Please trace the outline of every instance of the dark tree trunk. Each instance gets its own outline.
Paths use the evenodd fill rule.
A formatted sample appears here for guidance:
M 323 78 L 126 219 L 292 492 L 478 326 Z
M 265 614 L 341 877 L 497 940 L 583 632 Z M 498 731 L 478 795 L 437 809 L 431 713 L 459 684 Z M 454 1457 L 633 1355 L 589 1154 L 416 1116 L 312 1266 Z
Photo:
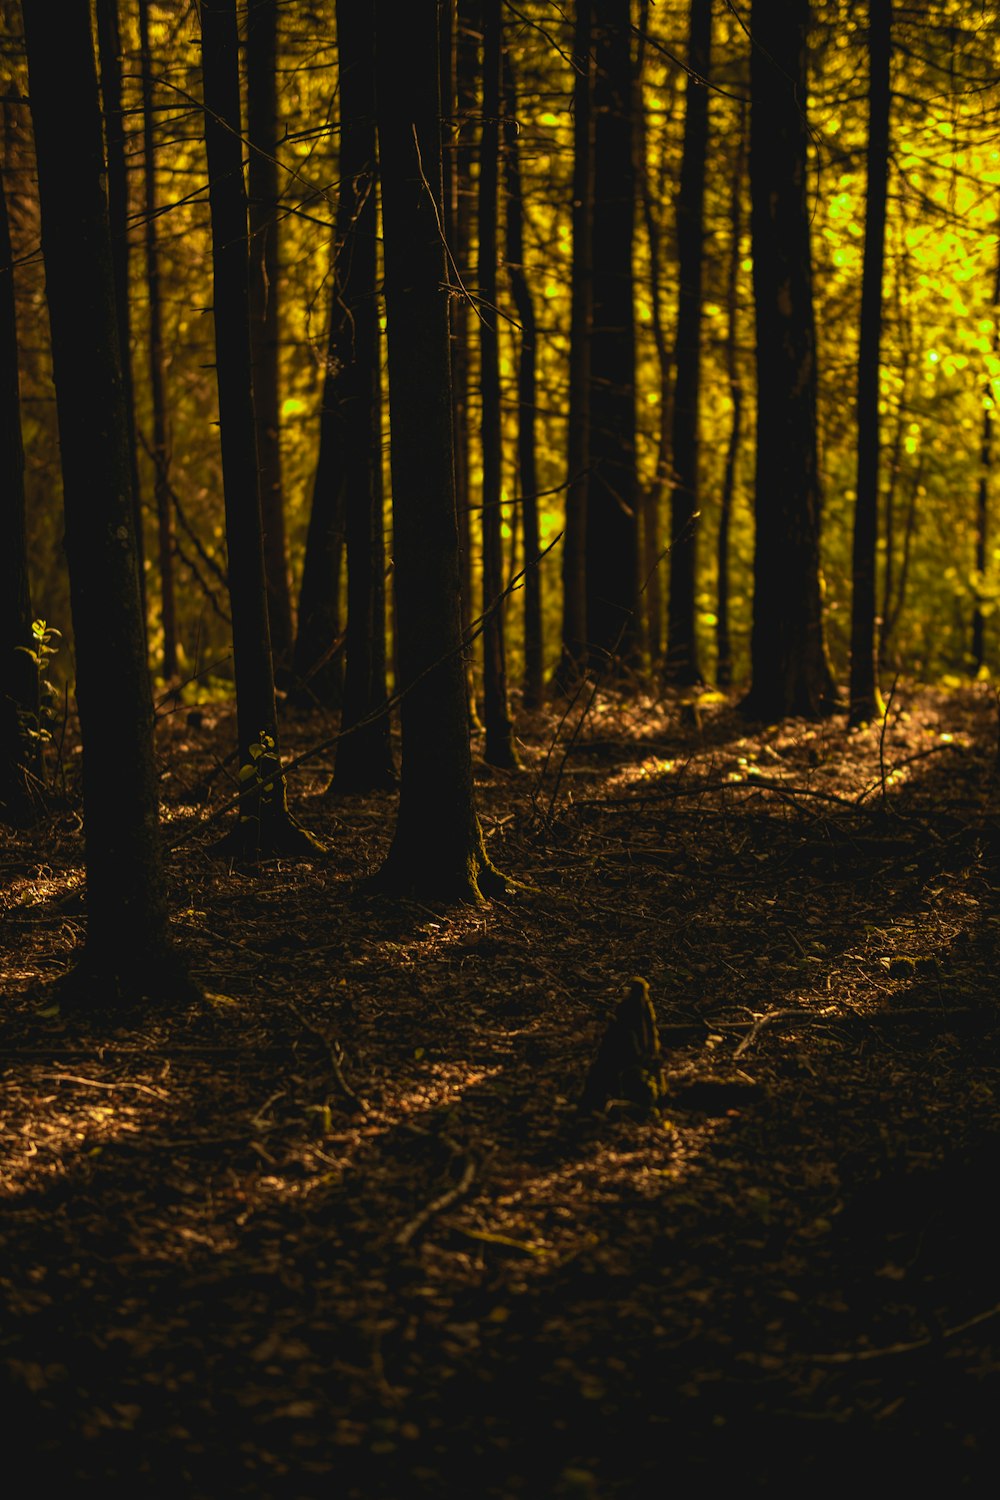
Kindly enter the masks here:
M 561 655 L 552 683 L 557 693 L 568 690 L 587 660 L 586 534 L 590 467 L 590 410 L 594 276 L 593 253 L 594 223 L 594 73 L 592 0 L 578 0 L 574 38 L 572 231 L 571 308 L 567 450 L 567 479 L 562 557 L 562 584 L 563 594 Z
M 543 698 L 543 644 L 541 555 L 536 448 L 536 320 L 533 300 L 525 272 L 523 234 L 524 208 L 519 157 L 516 84 L 509 53 L 505 60 L 506 261 L 513 299 L 521 329 L 518 365 L 518 487 L 520 495 L 524 564 L 524 649 L 523 704 L 528 709 L 540 708 Z
M 151 454 L 154 472 L 154 492 L 157 521 L 158 559 L 161 592 L 162 674 L 169 683 L 178 677 L 177 632 L 174 569 L 174 524 L 170 477 L 170 448 L 167 417 L 165 367 L 159 261 L 153 73 L 149 36 L 149 0 L 140 0 L 139 10 L 143 116 L 146 273 L 149 305 L 149 366 L 152 412 L 152 437 Z
M 24 456 L 21 431 L 19 373 L 12 254 L 3 179 L 0 172 L 0 821 L 18 827 L 30 821 L 41 787 L 41 770 L 38 674 L 29 654 L 34 648 L 25 523 Z
M 770 0 L 755 0 L 752 11 L 750 168 L 758 388 L 752 682 L 743 710 L 770 723 L 790 715 L 823 716 L 835 707 L 834 687 L 825 648 L 820 573 L 821 492 L 817 455 L 817 375 L 807 188 L 806 49 L 809 18 L 809 0 L 792 0 L 779 7 Z
M 345 492 L 342 451 L 340 445 L 340 420 L 336 390 L 339 373 L 335 357 L 343 316 L 335 301 L 332 307 L 327 362 L 320 417 L 319 448 L 307 534 L 298 605 L 297 631 L 292 662 L 293 685 L 288 698 L 297 707 L 336 710 L 343 702 L 342 570 L 345 548 Z M 338 248 L 335 241 L 331 255 L 335 264 Z
M 478 190 L 478 270 L 481 394 L 482 491 L 481 520 L 483 571 L 484 760 L 490 764 L 509 769 L 518 764 L 508 703 L 504 612 L 501 602 L 504 591 L 501 495 L 501 420 L 497 296 L 498 212 L 502 49 L 500 0 L 486 0 L 483 9 L 483 97 Z
M 879 507 L 879 461 L 880 457 L 879 376 L 882 321 L 883 266 L 888 174 L 892 0 L 869 0 L 869 125 L 867 155 L 867 187 L 857 392 L 857 476 L 852 568 L 852 601 L 849 723 L 854 727 L 882 717 L 884 710 L 877 678 L 876 574 Z
M 451 4 L 444 6 L 453 23 L 450 54 L 454 82 L 443 81 L 443 112 L 456 111 L 452 170 L 445 178 L 445 224 L 455 264 L 450 268 L 453 282 L 456 274 L 466 289 L 470 279 L 471 226 L 474 220 L 474 192 L 471 173 L 475 152 L 474 122 L 477 112 L 478 45 L 481 33 L 481 7 L 478 0 L 460 0 L 453 14 Z M 453 413 L 454 417 L 456 502 L 459 530 L 462 623 L 464 639 L 470 640 L 475 600 L 471 532 L 469 382 L 470 307 L 464 289 L 451 299 Z M 465 654 L 471 724 L 478 726 L 472 649 L 467 647 Z
M 121 370 L 128 417 L 128 436 L 141 602 L 144 621 L 146 617 L 146 600 L 143 527 L 139 479 L 133 372 L 131 358 L 131 312 L 128 227 L 129 205 L 126 141 L 122 95 L 121 45 L 118 0 L 97 0 L 96 11 L 101 90 L 105 130 L 108 200 Z
M 246 51 L 249 155 L 250 297 L 251 339 L 265 569 L 272 650 L 277 666 L 286 670 L 292 657 L 293 629 L 287 558 L 280 439 L 279 360 L 279 286 L 280 270 L 278 166 L 276 158 L 279 131 L 277 89 L 278 31 L 278 0 L 248 0 Z
M 746 161 L 746 105 L 740 108 L 739 133 L 734 161 L 730 200 L 730 251 L 727 278 L 726 370 L 732 407 L 721 497 L 717 550 L 716 648 L 717 652 L 716 680 L 719 689 L 728 689 L 732 685 L 733 670 L 730 622 L 729 546 L 737 463 L 741 440 L 744 391 L 739 359 L 739 270 L 741 258 L 743 180 Z
M 374 0 L 337 0 L 337 23 L 341 117 L 340 190 L 337 219 L 338 252 L 335 273 L 335 304 L 340 314 L 335 395 L 343 455 L 348 583 L 348 607 L 344 701 L 332 788 L 336 792 L 361 792 L 395 783 L 387 709 L 380 366 L 376 265 L 377 236 Z
M 668 617 L 667 678 L 676 684 L 691 685 L 701 682 L 696 630 L 697 540 L 699 505 L 699 441 L 705 176 L 708 140 L 708 86 L 712 24 L 712 0 L 691 0 L 684 140 L 677 208 L 679 294 L 675 352 L 676 390 L 673 408 L 670 577 Z
M 975 566 L 980 582 L 984 579 L 988 563 L 989 515 L 989 482 L 993 459 L 993 405 L 992 382 L 988 381 L 984 395 L 983 415 L 980 438 L 979 471 L 977 486 L 974 529 L 975 551 Z M 985 638 L 986 630 L 986 617 L 978 597 L 974 606 L 971 648 L 975 674 L 979 673 L 986 664 Z M 998 245 L 994 280 L 992 309 L 993 314 L 992 353 L 995 360 L 1000 350 L 1000 332 L 997 321 L 1000 314 L 1000 242 Z
M 179 966 L 169 946 L 153 753 L 152 712 L 140 604 L 126 407 L 120 367 L 104 158 L 88 0 L 63 0 L 57 28 L 46 0 L 24 0 L 23 11 L 36 151 L 64 491 L 66 552 L 68 560 L 82 736 L 87 912 L 86 946 L 73 981 L 89 998 L 128 1000 L 165 992 L 178 982 Z
M 247 201 L 243 175 L 236 0 L 204 0 L 201 8 L 203 77 L 212 238 L 216 358 L 236 690 L 241 803 L 238 825 L 218 849 L 252 860 L 260 854 L 315 851 L 315 842 L 289 817 L 284 779 L 281 775 L 263 555 L 249 328 L 249 263 Z
M 390 391 L 391 454 L 402 739 L 402 777 L 399 813 L 390 852 L 375 881 L 381 888 L 426 899 L 475 900 L 503 889 L 506 884 L 487 859 L 474 801 L 459 598 L 459 553 L 454 484 L 447 274 L 441 234 L 441 144 L 438 81 L 438 0 L 411 0 L 406 7 L 377 0 L 378 116 L 382 190 Z
M 634 164 L 631 127 L 633 83 L 629 0 L 598 0 L 594 7 L 595 113 L 593 277 L 590 402 L 590 468 L 586 520 L 586 563 L 587 635 L 592 665 L 618 672 L 635 665 L 638 634 L 637 481 L 635 423 L 635 341 L 633 295 Z

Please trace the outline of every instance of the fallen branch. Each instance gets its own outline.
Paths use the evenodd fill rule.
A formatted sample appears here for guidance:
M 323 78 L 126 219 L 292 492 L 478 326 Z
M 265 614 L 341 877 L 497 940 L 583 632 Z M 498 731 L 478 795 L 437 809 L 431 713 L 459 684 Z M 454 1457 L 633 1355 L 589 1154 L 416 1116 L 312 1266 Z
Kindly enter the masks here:
M 915 1340 L 903 1341 L 884 1347 L 810 1355 L 806 1356 L 812 1364 L 841 1365 L 858 1362 L 863 1362 L 920 1351 L 957 1336 L 1000 1315 L 1000 1303 L 953 1326 Z
M 454 1203 L 467 1194 L 473 1183 L 476 1168 L 474 1159 L 470 1156 L 466 1158 L 461 1178 L 457 1184 L 432 1200 L 410 1220 L 395 1236 L 395 1244 L 400 1247 L 408 1245 L 414 1236 L 432 1217 L 448 1208 Z

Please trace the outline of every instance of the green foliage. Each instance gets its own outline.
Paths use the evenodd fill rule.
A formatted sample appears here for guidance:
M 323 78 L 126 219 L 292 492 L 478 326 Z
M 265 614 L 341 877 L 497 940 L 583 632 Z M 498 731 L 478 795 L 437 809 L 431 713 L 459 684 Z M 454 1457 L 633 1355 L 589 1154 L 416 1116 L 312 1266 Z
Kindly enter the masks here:
M 61 639 L 61 632 L 40 618 L 33 621 L 31 626 L 33 645 L 15 648 L 31 661 L 36 675 L 38 708 L 37 713 L 19 709 L 18 717 L 20 730 L 23 737 L 40 748 L 52 740 L 51 727 L 55 719 L 56 690 L 48 676 L 49 667 L 59 650 L 57 641 Z
M 249 746 L 250 760 L 239 767 L 238 779 L 241 796 L 241 823 L 259 821 L 274 803 L 275 795 L 281 784 L 281 766 L 275 740 L 267 731 L 261 730 L 257 741 Z

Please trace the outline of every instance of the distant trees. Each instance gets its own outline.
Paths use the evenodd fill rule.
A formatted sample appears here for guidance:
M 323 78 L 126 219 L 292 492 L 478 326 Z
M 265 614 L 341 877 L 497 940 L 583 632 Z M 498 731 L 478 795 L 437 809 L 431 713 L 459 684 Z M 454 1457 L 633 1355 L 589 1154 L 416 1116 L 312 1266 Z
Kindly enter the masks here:
M 107 200 L 104 188 L 105 162 L 88 0 L 64 0 L 56 29 L 46 0 L 24 0 L 23 9 L 36 154 L 63 477 L 66 549 L 72 602 L 77 694 L 83 741 L 83 788 L 87 885 L 87 935 L 74 981 L 89 1000 L 132 1000 L 171 991 L 180 981 L 180 967 L 168 935 L 152 738 L 152 715 L 140 602 L 125 397 L 121 374 Z
M 744 703 L 747 713 L 771 722 L 792 714 L 814 717 L 831 712 L 836 697 L 825 645 L 820 566 L 821 488 L 817 447 L 817 364 L 809 225 L 806 90 L 809 0 L 793 0 L 779 8 L 769 0 L 754 0 L 752 11 L 750 157 L 754 286 L 757 341 L 757 424 L 753 625 L 751 647 L 752 682 Z

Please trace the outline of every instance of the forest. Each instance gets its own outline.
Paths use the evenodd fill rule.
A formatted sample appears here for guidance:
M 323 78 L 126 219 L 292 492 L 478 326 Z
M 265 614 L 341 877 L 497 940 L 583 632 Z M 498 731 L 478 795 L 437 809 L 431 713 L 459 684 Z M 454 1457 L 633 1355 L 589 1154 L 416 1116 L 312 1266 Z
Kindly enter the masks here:
M 1000 912 L 1000 432 L 1000 8 L 982 0 L 59 0 L 0 0 L 0 1363 L 10 1470 L 84 1493 L 220 1496 L 638 1497 L 729 1482 L 768 1496 L 914 1485 L 989 1494 L 1000 1459 L 1000 1294 L 988 1187 L 1000 1163 L 1000 1022 L 993 985 Z

